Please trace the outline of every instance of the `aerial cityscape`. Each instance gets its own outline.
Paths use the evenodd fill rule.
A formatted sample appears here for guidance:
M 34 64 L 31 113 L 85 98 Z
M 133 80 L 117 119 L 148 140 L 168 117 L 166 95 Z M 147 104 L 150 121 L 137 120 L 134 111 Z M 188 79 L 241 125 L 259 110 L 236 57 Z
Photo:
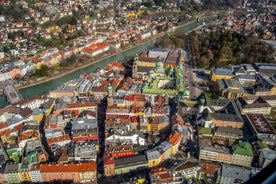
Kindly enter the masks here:
M 0 184 L 33 183 L 89 183 L 158 184 L 162 183 L 189 184 L 276 183 L 276 12 L 275 0 L 100 0 L 0 0 L 0 174 Z

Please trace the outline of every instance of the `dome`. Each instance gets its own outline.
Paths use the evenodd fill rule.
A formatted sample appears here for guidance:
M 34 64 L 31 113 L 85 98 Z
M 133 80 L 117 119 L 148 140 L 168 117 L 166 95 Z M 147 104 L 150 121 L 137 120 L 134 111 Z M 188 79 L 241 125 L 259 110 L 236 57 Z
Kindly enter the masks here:
M 154 74 L 154 72 L 155 71 L 151 70 L 147 73 L 152 74 Z
M 183 95 L 185 96 L 189 96 L 190 94 L 191 93 L 187 90 L 184 90 Z
M 111 91 L 112 90 L 112 86 L 110 85 L 107 87 L 108 91 Z

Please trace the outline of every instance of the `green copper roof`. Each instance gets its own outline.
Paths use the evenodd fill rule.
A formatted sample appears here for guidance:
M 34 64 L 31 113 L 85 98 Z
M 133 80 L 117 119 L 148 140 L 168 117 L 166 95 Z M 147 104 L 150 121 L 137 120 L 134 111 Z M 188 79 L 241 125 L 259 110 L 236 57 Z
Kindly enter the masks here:
M 253 156 L 253 153 L 251 144 L 247 142 L 239 141 L 238 143 L 233 146 L 233 153 L 236 154 L 244 155 L 249 156 Z
M 206 128 L 202 127 L 201 129 L 200 127 L 199 133 L 202 134 L 207 134 L 212 135 L 212 133 L 211 128 Z
M 268 146 L 264 143 L 260 141 L 257 141 L 257 145 L 258 149 L 268 148 Z

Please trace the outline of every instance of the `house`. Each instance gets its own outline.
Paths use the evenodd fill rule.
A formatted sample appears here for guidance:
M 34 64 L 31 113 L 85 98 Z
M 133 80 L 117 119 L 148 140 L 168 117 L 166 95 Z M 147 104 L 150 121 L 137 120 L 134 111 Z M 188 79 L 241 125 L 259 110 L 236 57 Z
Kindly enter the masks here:
M 114 156 L 112 155 L 104 154 L 104 175 L 106 176 L 110 176 L 115 175 L 115 169 L 114 160 Z

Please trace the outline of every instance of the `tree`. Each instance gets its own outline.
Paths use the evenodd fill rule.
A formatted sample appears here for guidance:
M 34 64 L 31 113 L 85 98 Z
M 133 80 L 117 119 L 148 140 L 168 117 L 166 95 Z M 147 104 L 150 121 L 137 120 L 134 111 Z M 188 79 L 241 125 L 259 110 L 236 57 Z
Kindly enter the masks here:
M 47 65 L 43 64 L 42 63 L 41 67 L 36 69 L 35 72 L 35 76 L 42 77 L 47 75 L 49 68 Z

